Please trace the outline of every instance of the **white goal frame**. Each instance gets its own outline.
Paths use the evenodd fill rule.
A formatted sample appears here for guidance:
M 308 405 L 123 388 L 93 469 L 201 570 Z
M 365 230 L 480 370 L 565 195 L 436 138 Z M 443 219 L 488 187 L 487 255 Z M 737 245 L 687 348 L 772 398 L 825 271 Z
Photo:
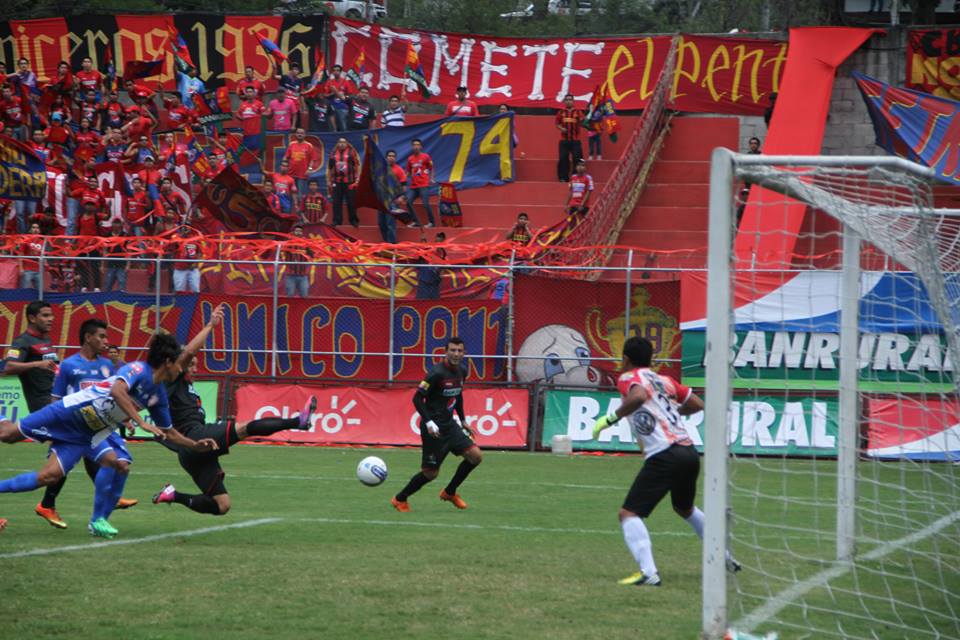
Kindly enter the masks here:
M 708 640 L 721 639 L 728 630 L 727 581 L 725 554 L 728 547 L 729 459 L 727 440 L 728 410 L 732 396 L 730 355 L 732 322 L 731 279 L 735 211 L 734 188 L 740 180 L 738 169 L 757 165 L 819 167 L 874 167 L 904 172 L 929 183 L 936 175 L 931 169 L 897 157 L 883 156 L 772 156 L 740 154 L 719 147 L 712 152 L 710 177 L 706 343 L 705 348 L 705 379 L 710 382 L 705 390 L 704 460 L 704 509 L 706 518 L 702 563 L 702 636 Z M 830 211 L 824 211 L 843 223 L 840 317 L 839 414 L 838 428 L 836 560 L 841 566 L 855 558 L 855 514 L 859 421 L 858 374 L 858 313 L 861 236 Z M 753 180 L 759 185 L 815 207 L 805 195 L 803 188 L 780 187 Z M 960 210 L 937 209 L 929 211 L 938 215 L 960 215 Z M 930 291 L 932 298 L 941 292 Z

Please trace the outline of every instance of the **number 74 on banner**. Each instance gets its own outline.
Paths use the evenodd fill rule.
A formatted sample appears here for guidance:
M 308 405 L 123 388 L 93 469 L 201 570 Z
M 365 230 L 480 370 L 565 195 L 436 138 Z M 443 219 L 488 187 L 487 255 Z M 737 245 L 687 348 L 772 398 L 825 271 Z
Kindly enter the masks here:
M 511 118 L 502 118 L 497 120 L 481 140 L 479 147 L 479 153 L 483 155 L 499 155 L 501 178 L 506 181 L 512 180 L 512 171 L 511 150 L 512 138 L 510 130 Z M 465 168 L 467 164 L 476 133 L 476 126 L 474 121 L 466 120 L 457 120 L 443 123 L 441 127 L 441 135 L 461 135 L 459 147 L 447 181 L 454 183 L 462 181 Z

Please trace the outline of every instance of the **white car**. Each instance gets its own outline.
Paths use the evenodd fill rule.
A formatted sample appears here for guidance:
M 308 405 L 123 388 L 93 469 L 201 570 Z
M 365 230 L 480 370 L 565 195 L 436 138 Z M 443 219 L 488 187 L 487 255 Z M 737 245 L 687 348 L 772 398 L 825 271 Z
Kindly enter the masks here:
M 570 15 L 573 0 L 549 0 L 547 7 L 547 13 L 553 15 Z M 500 17 L 506 19 L 521 19 L 534 17 L 534 5 L 531 3 L 521 10 L 500 14 Z M 585 15 L 590 13 L 592 9 L 592 3 L 588 0 L 577 0 L 577 15 Z
M 382 4 L 360 0 L 323 0 L 322 3 L 328 10 L 330 14 L 360 20 L 367 19 L 374 22 L 386 17 L 387 13 L 386 7 Z

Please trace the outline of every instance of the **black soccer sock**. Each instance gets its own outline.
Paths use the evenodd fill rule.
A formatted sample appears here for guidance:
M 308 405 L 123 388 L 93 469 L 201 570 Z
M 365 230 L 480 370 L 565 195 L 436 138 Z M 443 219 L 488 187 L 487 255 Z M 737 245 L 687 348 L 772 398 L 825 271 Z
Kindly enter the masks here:
M 85 457 L 83 459 L 85 471 L 94 483 L 100 468 L 100 465 L 93 461 Z
M 403 502 L 407 501 L 408 497 L 421 489 L 425 485 L 431 481 L 431 479 L 426 477 L 422 472 L 420 472 L 413 476 L 404 488 L 396 496 L 396 500 Z
M 478 466 L 465 459 L 462 460 L 450 482 L 445 489 L 446 493 L 449 495 L 453 495 L 456 493 L 457 489 L 468 476 L 468 475 Z
M 273 417 L 275 418 L 263 418 L 249 422 L 246 426 L 248 436 L 268 436 L 280 431 L 294 429 L 298 429 L 300 424 L 299 418 L 290 418 L 286 419 Z
M 40 503 L 43 508 L 51 509 L 55 509 L 57 497 L 64 485 L 67 479 L 65 475 L 61 480 L 54 484 L 46 487 L 45 491 Z
M 181 504 L 196 512 L 214 515 L 221 515 L 218 503 L 212 497 L 202 494 L 187 494 L 178 492 L 174 492 L 174 502 Z

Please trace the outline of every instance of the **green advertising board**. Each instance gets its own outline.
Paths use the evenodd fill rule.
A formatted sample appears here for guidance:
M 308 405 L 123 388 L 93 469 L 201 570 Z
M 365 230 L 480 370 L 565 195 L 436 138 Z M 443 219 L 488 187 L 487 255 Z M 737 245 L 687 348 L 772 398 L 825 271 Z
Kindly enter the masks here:
M 837 390 L 839 375 L 839 336 L 836 332 L 737 331 L 731 354 L 734 371 L 733 388 L 756 389 Z M 860 390 L 870 392 L 943 392 L 953 390 L 953 368 L 944 337 L 938 334 L 911 335 L 894 333 L 861 333 L 859 346 Z M 705 387 L 705 331 L 684 331 L 682 338 L 682 382 L 695 387 Z
M 732 400 L 729 414 L 728 439 L 732 453 L 760 455 L 836 456 L 838 402 L 831 398 L 759 396 Z M 615 392 L 551 390 L 546 392 L 541 446 L 549 447 L 554 435 L 569 435 L 576 450 L 638 451 L 628 421 L 622 420 L 602 433 L 599 440 L 592 440 L 592 429 L 596 418 L 620 407 L 620 395 Z M 684 417 L 684 425 L 695 446 L 702 451 L 704 412 Z
M 16 376 L 1 376 L 0 381 L 0 416 L 16 421 L 29 413 L 21 388 L 19 380 Z M 197 381 L 194 385 L 197 392 L 201 398 L 208 420 L 212 422 L 217 419 L 218 405 L 219 383 L 215 381 Z M 135 437 L 151 438 L 150 434 L 138 428 Z M 146 412 L 143 417 L 147 417 Z

